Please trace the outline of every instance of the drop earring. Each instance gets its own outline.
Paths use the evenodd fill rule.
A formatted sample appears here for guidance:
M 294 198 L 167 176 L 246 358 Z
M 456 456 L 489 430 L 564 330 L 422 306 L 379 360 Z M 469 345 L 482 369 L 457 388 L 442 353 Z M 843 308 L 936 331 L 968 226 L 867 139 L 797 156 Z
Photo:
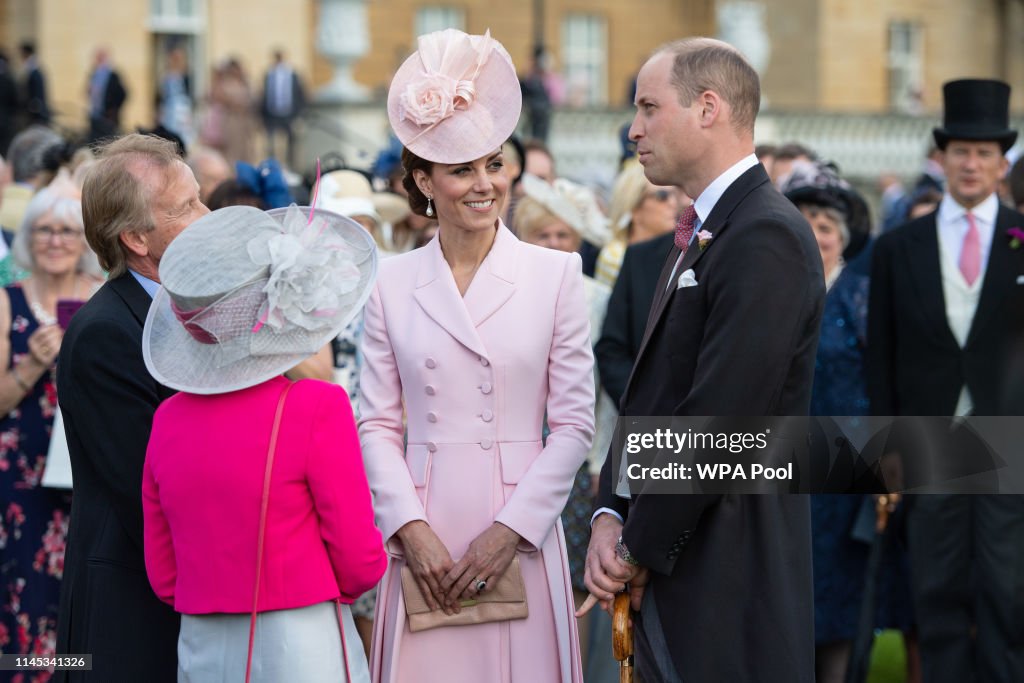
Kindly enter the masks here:
M 428 196 L 427 199 L 428 200 L 426 210 L 425 208 L 425 213 L 427 217 L 434 217 L 434 210 L 432 204 L 432 198 Z

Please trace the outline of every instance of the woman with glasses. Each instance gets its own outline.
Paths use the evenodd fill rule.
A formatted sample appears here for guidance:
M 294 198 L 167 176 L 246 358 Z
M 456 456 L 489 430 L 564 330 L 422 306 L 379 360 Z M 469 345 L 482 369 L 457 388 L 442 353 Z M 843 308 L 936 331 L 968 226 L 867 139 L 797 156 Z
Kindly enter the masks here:
M 81 203 L 77 187 L 62 176 L 32 198 L 11 248 L 16 265 L 30 273 L 26 279 L 0 290 L 0 361 L 5 369 L 0 377 L 0 478 L 0 586 L 4 587 L 0 617 L 0 647 L 4 654 L 54 655 L 57 611 L 71 498 L 69 491 L 41 487 L 56 407 L 55 364 L 63 334 L 59 321 L 58 301 L 87 299 L 102 282 L 98 262 L 84 239 Z
M 640 164 L 634 161 L 628 161 L 615 180 L 609 205 L 609 219 L 613 235 L 612 240 L 602 249 L 598 258 L 595 275 L 596 279 L 610 287 L 614 286 L 627 246 L 654 238 L 674 230 L 684 196 L 678 188 L 654 186 L 648 181 Z

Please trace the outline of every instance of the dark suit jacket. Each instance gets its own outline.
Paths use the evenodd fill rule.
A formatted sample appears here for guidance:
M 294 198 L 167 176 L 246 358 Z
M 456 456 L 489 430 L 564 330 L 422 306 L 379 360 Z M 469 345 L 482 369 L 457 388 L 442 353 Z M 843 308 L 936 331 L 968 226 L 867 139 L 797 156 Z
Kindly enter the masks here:
M 103 118 L 112 123 L 116 126 L 119 125 L 120 112 L 127 98 L 127 92 L 116 70 L 111 70 L 104 93 L 103 100 Z
M 662 271 L 646 334 L 621 404 L 622 415 L 761 416 L 807 415 L 825 291 L 821 258 L 809 226 L 795 207 L 772 187 L 762 165 L 744 172 L 724 193 L 701 228 L 714 234 L 705 250 L 692 245 L 676 275 L 692 267 L 699 285 L 677 290 L 674 282 L 664 290 L 679 251 L 673 247 Z M 656 604 L 674 665 L 687 681 L 729 681 L 733 683 L 812 683 L 814 645 L 809 502 L 804 495 L 636 495 L 629 503 L 613 495 L 612 457 L 608 458 L 601 474 L 598 505 L 614 508 L 624 516 L 623 541 L 641 564 L 651 569 Z
M 17 129 L 20 109 L 18 85 L 6 62 L 0 60 L 0 155 L 7 156 L 10 143 Z
M 107 282 L 73 318 L 63 340 L 58 363 L 59 400 L 65 423 L 74 480 L 74 493 L 60 604 L 57 652 L 69 654 L 93 654 L 93 671 L 73 674 L 65 679 L 59 671 L 56 680 L 111 682 L 146 681 L 176 681 L 178 615 L 152 593 L 144 567 L 141 492 L 142 471 L 153 415 L 159 403 L 174 392 L 154 381 L 145 368 L 141 351 L 141 336 L 150 298 L 130 273 Z
M 1010 227 L 1024 227 L 1024 215 L 1000 206 L 979 302 L 964 349 L 960 347 L 948 325 L 941 276 L 935 211 L 879 237 L 873 255 L 869 309 L 867 361 L 869 398 L 873 415 L 952 416 L 962 387 L 967 384 L 977 415 L 1024 415 L 1023 395 L 1008 388 L 1022 381 L 1019 364 L 1013 363 L 1014 351 L 1024 345 L 1024 247 L 1013 250 L 1006 232 Z
M 629 246 L 625 252 L 618 276 L 610 296 L 600 338 L 595 347 L 595 356 L 603 386 L 618 407 L 640 348 L 654 296 L 659 273 L 673 245 L 674 231 L 664 235 Z
M 291 110 L 289 114 L 282 116 L 273 114 L 270 99 L 272 95 L 270 79 L 273 73 L 273 68 L 264 76 L 264 87 L 261 106 L 261 112 L 264 119 L 281 118 L 288 119 L 289 121 L 299 115 L 305 107 L 305 93 L 302 82 L 297 73 L 293 70 L 291 76 L 291 89 L 292 91 Z
M 50 120 L 50 114 L 47 97 L 45 77 L 40 68 L 36 67 L 30 70 L 26 75 L 24 87 L 24 99 L 23 106 L 28 118 L 29 123 L 36 123 L 47 124 Z M 5 149 L 2 154 L 7 154 Z

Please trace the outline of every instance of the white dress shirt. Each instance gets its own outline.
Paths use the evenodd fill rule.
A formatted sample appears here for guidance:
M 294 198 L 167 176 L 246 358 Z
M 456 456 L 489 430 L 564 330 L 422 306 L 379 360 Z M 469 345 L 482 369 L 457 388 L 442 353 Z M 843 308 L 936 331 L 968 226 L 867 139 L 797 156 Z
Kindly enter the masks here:
M 941 257 L 950 257 L 959 270 L 959 260 L 964 239 L 968 229 L 966 216 L 967 210 L 959 204 L 947 193 L 940 202 L 936 219 Z M 981 265 L 978 281 L 983 280 L 989 257 L 999 205 L 997 195 L 994 193 L 970 211 L 974 218 L 980 236 Z
M 959 264 L 964 239 L 968 229 L 967 210 L 946 193 L 941 202 L 936 215 L 940 268 L 947 323 L 960 347 L 965 347 L 981 293 L 982 284 L 987 267 L 999 207 L 997 195 L 993 194 L 971 210 L 979 235 L 981 257 L 980 272 L 973 284 L 968 284 L 960 271 Z M 965 384 L 961 390 L 954 414 L 959 417 L 969 414 L 973 408 L 973 401 Z

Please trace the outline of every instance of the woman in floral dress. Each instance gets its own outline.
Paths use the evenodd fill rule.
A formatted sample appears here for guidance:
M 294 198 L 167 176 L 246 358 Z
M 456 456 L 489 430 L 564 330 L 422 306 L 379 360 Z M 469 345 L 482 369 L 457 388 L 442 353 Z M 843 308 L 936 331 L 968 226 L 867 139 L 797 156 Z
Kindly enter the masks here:
M 56 308 L 58 299 L 86 299 L 100 285 L 99 267 L 84 238 L 80 200 L 74 185 L 61 179 L 32 198 L 12 248 L 16 264 L 30 272 L 29 278 L 5 288 L 0 295 L 0 361 L 5 369 L 0 378 L 0 458 L 0 653 L 50 655 L 54 654 L 57 611 L 71 498 L 70 491 L 41 487 L 57 402 L 54 368 L 63 332 L 58 324 Z M 21 681 L 47 681 L 48 672 L 32 672 Z

